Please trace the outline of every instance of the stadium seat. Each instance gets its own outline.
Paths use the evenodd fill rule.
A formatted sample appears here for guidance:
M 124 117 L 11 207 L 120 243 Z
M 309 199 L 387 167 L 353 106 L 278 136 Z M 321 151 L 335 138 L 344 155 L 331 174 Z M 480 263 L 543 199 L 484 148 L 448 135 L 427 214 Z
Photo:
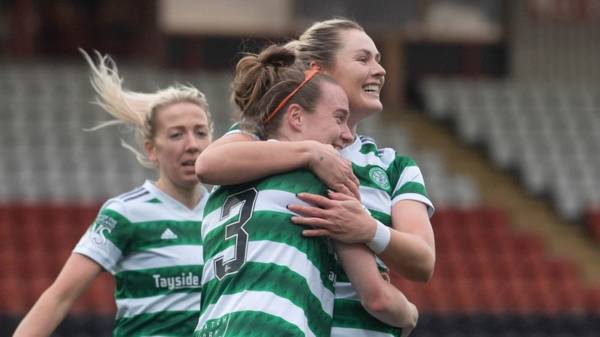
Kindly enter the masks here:
M 600 181 L 600 167 L 591 164 L 589 158 L 599 158 L 600 117 L 597 113 L 599 104 L 596 91 L 591 90 L 589 85 L 573 85 L 568 82 L 525 83 L 514 80 L 495 81 L 483 80 L 428 78 L 422 82 L 421 90 L 425 99 L 425 107 L 434 118 L 449 118 L 457 124 L 458 135 L 468 144 L 482 144 L 498 168 L 515 170 L 526 188 L 536 195 L 552 194 L 554 206 L 566 220 L 580 220 L 586 209 L 600 203 L 600 193 L 596 182 Z
M 593 239 L 600 243 L 600 205 L 590 209 L 587 214 L 586 219 L 586 224 L 588 231 Z

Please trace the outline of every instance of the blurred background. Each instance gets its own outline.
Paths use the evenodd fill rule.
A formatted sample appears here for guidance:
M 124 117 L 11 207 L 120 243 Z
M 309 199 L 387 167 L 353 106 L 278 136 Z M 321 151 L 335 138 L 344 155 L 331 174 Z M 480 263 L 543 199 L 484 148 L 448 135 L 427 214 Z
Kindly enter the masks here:
M 234 110 L 228 99 L 233 66 L 242 51 L 257 51 L 267 43 L 284 41 L 299 34 L 314 21 L 341 16 L 357 20 L 377 42 L 387 71 L 383 113 L 366 121 L 360 131 L 417 160 L 437 210 L 432 220 L 437 244 L 437 268 L 430 284 L 417 284 L 396 278 L 395 282 L 420 309 L 421 317 L 413 336 L 600 336 L 600 41 L 600 0 L 405 0 L 401 1 L 315 0 L 58 0 L 1 0 L 0 5 L 0 336 L 7 336 L 57 274 L 77 241 L 92 221 L 102 202 L 153 178 L 152 172 L 142 169 L 119 141 L 128 137 L 127 130 L 116 128 L 90 132 L 84 131 L 109 117 L 94 105 L 87 69 L 77 47 L 112 54 L 129 89 L 151 92 L 176 81 L 193 84 L 205 92 L 211 106 L 217 138 L 230 126 Z M 110 336 L 115 311 L 112 280 L 104 274 L 76 304 L 68 317 L 53 336 Z

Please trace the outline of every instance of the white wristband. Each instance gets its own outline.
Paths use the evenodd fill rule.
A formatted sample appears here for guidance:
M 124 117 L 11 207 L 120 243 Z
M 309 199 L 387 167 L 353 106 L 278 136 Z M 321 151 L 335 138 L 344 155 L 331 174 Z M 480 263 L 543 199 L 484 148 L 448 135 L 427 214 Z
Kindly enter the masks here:
M 375 234 L 373 238 L 367 245 L 374 253 L 379 254 L 385 250 L 389 243 L 391 238 L 391 233 L 390 228 L 386 226 L 379 221 L 376 220 L 376 230 Z

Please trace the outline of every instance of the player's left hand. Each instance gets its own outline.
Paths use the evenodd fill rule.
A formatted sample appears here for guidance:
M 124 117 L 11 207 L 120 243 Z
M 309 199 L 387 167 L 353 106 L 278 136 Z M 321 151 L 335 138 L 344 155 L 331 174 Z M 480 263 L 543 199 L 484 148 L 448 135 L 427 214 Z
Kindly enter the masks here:
M 310 226 L 313 228 L 302 231 L 304 236 L 311 237 L 326 236 L 345 243 L 363 243 L 370 242 L 375 234 L 376 226 L 375 221 L 356 198 L 342 193 L 330 191 L 328 194 L 329 198 L 319 195 L 307 193 L 302 193 L 298 194 L 298 198 L 310 205 L 288 205 L 288 209 L 298 214 L 300 216 L 293 216 L 291 221 L 296 224 Z

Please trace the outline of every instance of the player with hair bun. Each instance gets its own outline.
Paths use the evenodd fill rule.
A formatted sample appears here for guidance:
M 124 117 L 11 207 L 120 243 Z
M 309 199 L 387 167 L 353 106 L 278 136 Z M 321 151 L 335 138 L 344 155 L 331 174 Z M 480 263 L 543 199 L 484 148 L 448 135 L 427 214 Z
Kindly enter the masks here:
M 322 238 L 307 238 L 302 236 L 302 229 L 290 220 L 294 213 L 287 209 L 288 204 L 301 202 L 296 195 L 307 192 L 323 196 L 328 194 L 327 187 L 317 176 L 307 169 L 297 169 L 244 183 L 218 186 L 212 193 L 206 205 L 202 234 L 205 264 L 202 281 L 203 292 L 200 318 L 195 336 L 330 336 L 335 293 L 334 284 L 339 271 L 332 245 L 347 274 L 365 301 L 368 310 L 379 319 L 408 328 L 405 332 L 409 332 L 416 322 L 417 310 L 402 294 L 379 275 L 374 256 L 364 245 L 348 245 Z M 283 143 L 298 142 L 311 142 L 329 146 L 333 152 L 339 150 L 353 138 L 347 124 L 348 114 L 348 99 L 342 88 L 330 77 L 315 68 L 304 71 L 297 66 L 294 52 L 284 46 L 272 45 L 257 55 L 248 55 L 237 63 L 233 97 L 241 112 L 240 128 L 230 131 L 230 136 L 239 135 L 253 137 L 275 147 Z M 348 188 L 345 198 L 359 209 L 360 204 Z M 223 158 L 228 162 L 234 162 L 237 158 Z M 197 169 L 203 170 L 198 160 Z
M 365 244 L 379 258 L 381 267 L 412 281 L 427 282 L 432 276 L 435 263 L 435 249 L 434 236 L 430 220 L 434 207 L 427 193 L 421 171 L 412 158 L 397 153 L 392 148 L 379 148 L 372 138 L 357 134 L 356 127 L 364 119 L 383 110 L 379 94 L 385 81 L 385 70 L 380 63 L 381 56 L 373 40 L 357 22 L 344 19 L 332 19 L 315 23 L 297 39 L 287 44 L 288 48 L 295 51 L 300 65 L 306 69 L 316 68 L 335 79 L 348 96 L 350 112 L 348 123 L 353 135 L 341 152 L 343 158 L 323 150 L 322 146 L 304 142 L 290 142 L 274 145 L 243 133 L 225 135 L 206 149 L 196 164 L 196 170 L 202 180 L 212 184 L 239 183 L 298 168 L 310 168 L 333 192 L 325 196 L 302 192 L 297 197 L 305 203 L 291 204 L 288 208 L 299 215 L 292 218 L 293 223 L 307 226 L 303 232 L 306 237 L 328 237 L 340 242 Z M 383 307 L 389 297 L 381 294 L 366 300 L 347 276 L 342 272 L 336 282 L 336 296 L 332 336 L 401 336 L 409 329 L 397 329 L 402 324 L 393 324 L 370 315 Z M 360 199 L 366 210 L 345 197 L 350 191 Z M 354 174 L 348 174 L 346 165 L 350 165 Z M 220 158 L 236 158 L 224 163 Z

